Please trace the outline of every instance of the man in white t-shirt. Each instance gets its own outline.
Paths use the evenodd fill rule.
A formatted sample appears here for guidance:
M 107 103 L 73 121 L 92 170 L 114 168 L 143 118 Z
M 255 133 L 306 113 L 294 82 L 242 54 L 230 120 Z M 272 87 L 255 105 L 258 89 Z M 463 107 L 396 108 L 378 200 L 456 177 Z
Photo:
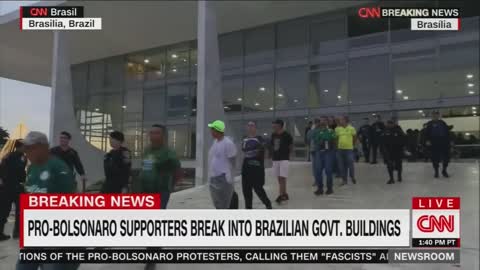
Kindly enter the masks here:
M 225 126 L 224 122 L 217 120 L 207 125 L 211 130 L 212 137 L 215 139 L 209 151 L 208 161 L 209 167 L 209 187 L 213 203 L 216 209 L 229 209 L 232 196 L 234 191 L 232 170 L 237 152 L 235 145 L 230 138 L 224 136 Z

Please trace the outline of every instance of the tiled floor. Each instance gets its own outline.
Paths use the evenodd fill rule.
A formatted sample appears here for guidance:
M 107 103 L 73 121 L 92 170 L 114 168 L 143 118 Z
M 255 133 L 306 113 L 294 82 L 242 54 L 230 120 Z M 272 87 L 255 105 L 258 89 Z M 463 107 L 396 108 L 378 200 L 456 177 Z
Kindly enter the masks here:
M 156 269 L 166 269 L 170 270 L 183 269 L 207 270 L 224 269 L 276 269 L 305 269 L 346 270 L 415 269 L 438 270 L 457 269 L 474 270 L 479 269 L 479 163 L 455 163 L 450 166 L 451 177 L 436 179 L 432 177 L 431 165 L 423 163 L 412 163 L 404 164 L 404 182 L 386 186 L 387 175 L 384 166 L 359 163 L 356 167 L 358 184 L 338 187 L 339 179 L 336 179 L 335 191 L 333 195 L 317 197 L 313 195 L 311 168 L 308 163 L 296 163 L 291 165 L 290 176 L 288 186 L 290 197 L 290 202 L 275 208 L 303 209 L 319 208 L 332 209 L 341 208 L 345 209 L 352 208 L 411 208 L 411 196 L 461 196 L 461 266 L 428 264 L 418 265 L 349 265 L 345 264 L 333 265 L 292 265 L 286 264 L 278 265 L 233 265 L 229 264 L 219 265 L 158 265 Z M 170 202 L 169 208 L 213 208 L 208 192 L 205 186 L 179 192 L 173 195 Z M 11 240 L 0 243 L 0 270 L 13 270 L 16 258 L 18 242 Z M 124 264 L 126 265 L 83 265 L 79 268 L 83 270 L 132 269 L 143 269 L 142 265 Z M 267 170 L 267 179 L 266 190 L 271 199 L 275 199 L 277 192 L 276 182 Z M 254 203 L 254 208 L 264 208 L 256 197 Z M 241 198 L 241 187 L 237 184 L 236 188 Z M 12 227 L 11 221 L 6 229 Z M 243 206 L 243 199 L 239 205 Z

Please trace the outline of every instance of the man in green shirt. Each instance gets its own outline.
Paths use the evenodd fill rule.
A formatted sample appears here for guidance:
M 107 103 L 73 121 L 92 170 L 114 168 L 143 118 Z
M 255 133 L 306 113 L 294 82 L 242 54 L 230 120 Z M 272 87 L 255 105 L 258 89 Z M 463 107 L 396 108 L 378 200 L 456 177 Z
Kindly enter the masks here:
M 339 170 L 343 180 L 342 185 L 347 185 L 347 177 L 349 173 L 352 183 L 356 185 L 356 181 L 354 171 L 354 153 L 353 151 L 356 140 L 356 131 L 354 127 L 349 124 L 348 116 L 341 116 L 339 119 L 339 126 L 335 130 L 336 135 L 338 143 L 337 156 Z
M 25 187 L 26 193 L 71 193 L 75 192 L 75 181 L 73 173 L 66 163 L 50 154 L 49 147 L 49 143 L 46 135 L 40 132 L 33 131 L 28 133 L 24 141 L 26 155 L 31 164 L 28 168 Z M 16 270 L 25 270 L 36 269 L 42 265 L 42 269 L 61 270 L 73 270 L 78 268 L 80 264 L 25 264 L 17 263 Z
M 313 131 L 312 135 L 311 135 L 315 152 L 314 153 L 314 174 L 315 180 L 317 187 L 317 191 L 315 191 L 315 195 L 322 195 L 324 191 L 323 186 L 323 172 L 324 170 L 327 178 L 327 189 L 326 194 L 333 194 L 333 178 L 332 173 L 335 155 L 335 141 L 336 137 L 335 133 L 332 129 L 328 128 L 328 118 L 324 116 L 317 120 L 315 120 L 317 127 Z
M 182 174 L 181 165 L 175 153 L 172 149 L 168 148 L 166 136 L 167 134 L 166 127 L 162 125 L 153 125 L 149 133 L 151 145 L 145 150 L 142 164 L 142 168 L 140 176 L 141 188 L 141 192 L 148 193 L 160 193 L 161 199 L 161 208 L 166 209 L 170 196 L 171 192 L 173 192 L 175 184 L 181 179 Z

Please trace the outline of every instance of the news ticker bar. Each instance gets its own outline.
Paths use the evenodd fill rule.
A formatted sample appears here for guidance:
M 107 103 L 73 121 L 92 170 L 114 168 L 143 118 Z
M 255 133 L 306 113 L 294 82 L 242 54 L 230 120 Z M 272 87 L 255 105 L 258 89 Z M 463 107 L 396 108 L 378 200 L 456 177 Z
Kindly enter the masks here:
M 21 263 L 100 263 L 104 264 L 121 262 L 126 263 L 156 263 L 160 264 L 167 263 L 187 264 L 196 263 L 291 263 L 301 264 L 303 263 L 316 264 L 358 263 L 367 264 L 430 263 L 437 263 L 460 264 L 460 250 L 397 249 L 207 249 L 166 249 L 156 248 L 154 249 L 93 249 L 89 250 L 69 249 L 24 249 L 19 252 L 19 259 Z

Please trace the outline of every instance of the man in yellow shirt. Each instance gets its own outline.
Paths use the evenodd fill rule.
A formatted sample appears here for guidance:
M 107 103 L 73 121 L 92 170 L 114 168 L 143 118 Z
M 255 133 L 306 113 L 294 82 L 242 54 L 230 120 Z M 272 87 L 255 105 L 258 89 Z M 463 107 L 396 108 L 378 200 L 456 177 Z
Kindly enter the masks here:
M 340 176 L 341 176 L 343 180 L 342 185 L 347 185 L 347 173 L 349 174 L 351 179 L 352 183 L 356 184 L 356 181 L 354 171 L 354 151 L 353 151 L 356 140 L 356 131 L 354 127 L 349 124 L 349 119 L 345 116 L 341 116 L 339 119 L 339 126 L 335 128 L 335 131 L 338 143 L 337 148 L 337 157 Z

